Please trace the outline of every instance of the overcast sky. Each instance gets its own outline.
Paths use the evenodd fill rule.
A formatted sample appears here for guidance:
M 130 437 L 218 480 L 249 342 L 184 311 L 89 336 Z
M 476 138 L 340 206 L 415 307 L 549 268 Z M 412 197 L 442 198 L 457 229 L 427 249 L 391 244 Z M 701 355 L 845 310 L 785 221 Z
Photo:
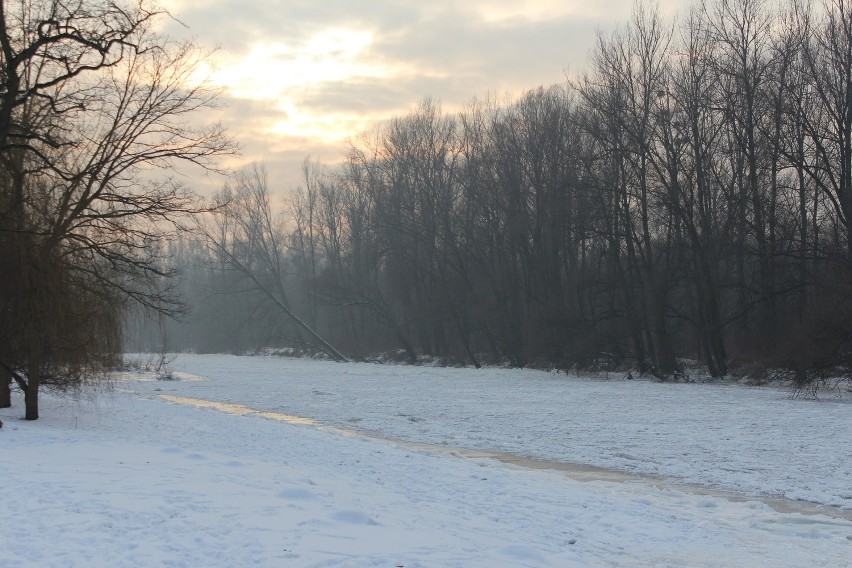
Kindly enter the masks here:
M 300 163 L 308 154 L 329 163 L 340 160 L 347 140 L 379 122 L 407 112 L 427 95 L 440 101 L 446 111 L 462 107 L 474 97 L 516 95 L 537 86 L 563 82 L 567 72 L 582 69 L 598 29 L 608 31 L 629 19 L 633 0 L 162 0 L 164 5 L 188 30 L 173 22 L 168 25 L 169 34 L 180 36 L 193 35 L 202 46 L 220 48 L 207 69 L 214 81 L 225 89 L 220 119 L 243 147 L 240 162 L 262 161 L 270 171 L 272 189 L 282 191 L 298 184 Z

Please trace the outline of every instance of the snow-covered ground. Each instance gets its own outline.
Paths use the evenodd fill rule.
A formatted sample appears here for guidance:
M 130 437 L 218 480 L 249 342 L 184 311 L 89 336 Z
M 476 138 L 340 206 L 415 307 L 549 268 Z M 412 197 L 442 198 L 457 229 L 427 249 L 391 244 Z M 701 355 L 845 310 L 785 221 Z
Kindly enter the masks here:
M 830 393 L 822 400 L 792 400 L 788 389 L 702 384 L 664 384 L 648 381 L 579 379 L 561 374 L 515 369 L 462 369 L 366 364 L 344 364 L 287 358 L 181 355 L 171 366 L 180 375 L 205 377 L 205 381 L 139 383 L 131 388 L 148 395 L 163 393 L 245 405 L 251 408 L 310 418 L 329 424 L 391 438 L 465 448 L 496 450 L 560 462 L 585 464 L 679 479 L 686 482 L 754 494 L 774 495 L 852 509 L 852 392 L 839 399 Z
M 840 401 L 790 400 L 786 390 L 708 385 L 663 385 L 642 381 L 599 381 L 533 371 L 453 369 L 330 363 L 269 357 L 180 356 L 172 366 L 179 381 L 156 381 L 145 375 L 124 376 L 112 394 L 81 402 L 44 397 L 41 421 L 23 422 L 19 394 L 12 409 L 0 410 L 5 426 L 0 432 L 0 517 L 3 529 L 0 560 L 2 567 L 83 566 L 349 566 L 353 567 L 646 566 L 852 566 L 852 396 Z M 617 481 L 579 481 L 563 472 L 514 466 L 491 459 L 467 458 L 419 447 L 409 442 L 494 450 L 562 462 L 593 464 L 737 491 L 744 497 L 735 500 L 634 475 Z M 758 498 L 767 494 L 828 504 L 821 515 L 778 512 Z M 231 403 L 233 407 L 192 406 L 186 398 Z M 283 422 L 275 413 L 311 418 L 320 424 Z

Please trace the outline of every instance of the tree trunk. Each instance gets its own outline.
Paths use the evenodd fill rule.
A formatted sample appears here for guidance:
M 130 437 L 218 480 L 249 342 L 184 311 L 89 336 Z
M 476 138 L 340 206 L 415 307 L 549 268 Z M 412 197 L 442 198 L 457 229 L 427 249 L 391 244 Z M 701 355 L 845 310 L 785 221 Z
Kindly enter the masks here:
M 39 385 L 38 380 L 35 376 L 30 376 L 28 382 L 27 389 L 25 393 L 25 420 L 38 420 L 39 416 L 38 389 Z
M 38 394 L 40 377 L 40 356 L 37 336 L 35 334 L 35 326 L 32 322 L 30 326 L 28 375 L 27 378 L 27 387 L 25 393 L 25 420 L 37 420 L 39 416 Z
M 28 420 L 38 420 L 38 390 L 40 375 L 39 363 L 37 353 L 34 354 L 31 348 L 30 353 L 30 360 L 27 372 L 27 389 L 24 393 L 24 403 L 26 410 L 23 417 Z
M 803 321 L 808 306 L 808 290 L 807 286 L 808 278 L 808 260 L 816 255 L 816 243 L 814 243 L 813 252 L 808 252 L 808 216 L 807 189 L 805 181 L 804 160 L 804 138 L 801 134 L 797 136 L 798 163 L 796 167 L 799 187 L 799 222 L 800 226 L 799 257 L 799 285 L 798 318 L 799 322 Z
M 656 344 L 657 351 L 656 362 L 659 373 L 664 376 L 668 376 L 675 373 L 679 370 L 670 334 L 667 327 L 666 318 L 666 296 L 665 291 L 660 289 L 663 287 L 657 284 L 658 288 L 655 292 L 655 303 L 653 307 L 654 313 Z
M 713 376 L 722 377 L 728 374 L 727 360 L 717 292 L 707 267 L 702 265 L 701 286 L 703 290 L 702 299 L 705 311 L 705 332 L 707 340 L 707 362 Z
M 11 374 L 4 368 L 0 367 L 0 408 L 8 408 L 12 406 L 11 401 L 11 392 L 10 388 L 11 380 Z

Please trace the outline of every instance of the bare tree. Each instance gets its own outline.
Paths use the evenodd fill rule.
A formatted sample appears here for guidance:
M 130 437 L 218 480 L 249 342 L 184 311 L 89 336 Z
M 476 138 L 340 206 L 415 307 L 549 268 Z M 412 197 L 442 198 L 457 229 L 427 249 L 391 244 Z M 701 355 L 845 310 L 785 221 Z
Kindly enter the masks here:
M 262 167 L 256 165 L 235 174 L 232 184 L 225 187 L 213 221 L 215 226 L 203 229 L 213 253 L 222 256 L 227 266 L 241 275 L 279 311 L 285 315 L 323 351 L 337 361 L 349 360 L 324 339 L 295 312 L 285 285 L 285 263 L 284 244 L 285 234 L 281 218 L 275 214 L 270 203 L 267 174 Z
M 827 199 L 845 241 L 837 258 L 852 264 L 852 5 L 846 0 L 825 0 L 820 17 L 809 18 L 806 11 L 801 20 L 808 28 L 808 40 L 803 44 L 802 59 L 805 71 L 811 79 L 809 84 L 811 96 L 792 99 L 801 106 L 795 110 L 802 120 L 801 126 L 806 133 L 807 143 L 803 163 L 799 164 Z
M 153 32 L 152 23 L 161 15 L 144 3 L 134 6 L 108 0 L 70 3 L 21 0 L 0 5 L 0 79 L 0 166 L 4 172 L 0 208 L 0 236 L 3 254 L 18 264 L 17 279 L 4 275 L 4 286 L 13 299 L 3 310 L 22 326 L 20 335 L 12 336 L 4 325 L 1 363 L 25 392 L 27 419 L 38 419 L 38 394 L 40 383 L 71 386 L 91 377 L 109 361 L 97 353 L 116 353 L 121 347 L 115 336 L 123 302 L 131 300 L 155 310 L 174 313 L 180 307 L 157 280 L 167 274 L 159 257 L 160 243 L 188 214 L 198 211 L 197 200 L 176 178 L 156 176 L 183 161 L 214 170 L 216 158 L 234 149 L 220 126 L 196 129 L 188 121 L 193 112 L 213 106 L 216 92 L 193 78 L 201 55 L 192 44 L 176 43 Z
M 255 172 L 236 178 L 230 202 L 213 233 L 220 244 L 206 255 L 240 270 L 206 274 L 218 289 L 254 280 L 238 301 L 307 315 L 311 329 L 358 354 L 403 348 L 412 363 L 420 353 L 464 358 L 477 365 L 491 358 L 513 364 L 630 365 L 663 378 L 680 374 L 683 357 L 702 361 L 712 376 L 726 376 L 735 360 L 754 359 L 791 368 L 831 368 L 841 351 L 849 352 L 850 216 L 852 212 L 851 12 L 847 0 L 830 0 L 812 14 L 808 3 L 792 0 L 787 9 L 762 0 L 707 0 L 670 25 L 652 5 L 637 4 L 632 19 L 613 34 L 600 34 L 586 74 L 567 85 L 533 89 L 515 100 L 475 102 L 461 114 L 447 114 L 431 99 L 350 144 L 342 166 L 331 170 L 306 161 L 304 189 L 284 224 L 271 205 L 265 180 Z M 815 339 L 807 349 L 795 349 L 804 328 Z M 796 362 L 782 362 L 786 352 L 806 352 Z M 14 186 L 16 169 L 7 170 L 9 188 Z

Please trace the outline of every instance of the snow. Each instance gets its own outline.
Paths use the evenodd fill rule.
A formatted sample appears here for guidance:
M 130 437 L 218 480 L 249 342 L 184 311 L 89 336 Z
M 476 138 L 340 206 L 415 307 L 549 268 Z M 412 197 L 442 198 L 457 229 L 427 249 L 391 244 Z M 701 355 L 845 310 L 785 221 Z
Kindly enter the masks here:
M 711 385 L 664 385 L 643 381 L 599 381 L 533 371 L 453 369 L 331 363 L 270 357 L 181 356 L 172 365 L 177 381 L 156 381 L 149 375 L 127 375 L 117 382 L 114 392 L 78 402 L 44 396 L 40 421 L 23 422 L 19 392 L 12 409 L 1 409 L 0 512 L 4 530 L 0 567 L 226 566 L 429 567 L 572 566 L 852 566 L 852 476 L 850 472 L 850 402 L 791 400 L 784 390 Z M 634 472 L 625 476 L 583 475 L 539 467 L 522 467 L 483 457 L 498 451 L 566 463 L 583 463 Z M 818 514 L 776 511 L 782 501 L 795 512 L 796 502 L 765 498 L 767 494 L 827 504 Z M 675 484 L 670 479 L 737 492 L 738 496 Z
M 788 389 L 712 384 L 663 384 L 651 381 L 595 380 L 531 370 L 505 369 L 463 369 L 366 364 L 345 364 L 286 358 L 182 355 L 172 364 L 178 377 L 204 376 L 208 381 L 159 383 L 154 387 L 175 395 L 242 404 L 255 409 L 311 418 L 320 422 L 388 438 L 465 448 L 500 451 L 559 462 L 584 464 L 679 479 L 687 483 L 716 487 L 757 495 L 778 495 L 852 510 L 852 393 L 839 400 L 830 395 L 824 400 L 793 400 Z

